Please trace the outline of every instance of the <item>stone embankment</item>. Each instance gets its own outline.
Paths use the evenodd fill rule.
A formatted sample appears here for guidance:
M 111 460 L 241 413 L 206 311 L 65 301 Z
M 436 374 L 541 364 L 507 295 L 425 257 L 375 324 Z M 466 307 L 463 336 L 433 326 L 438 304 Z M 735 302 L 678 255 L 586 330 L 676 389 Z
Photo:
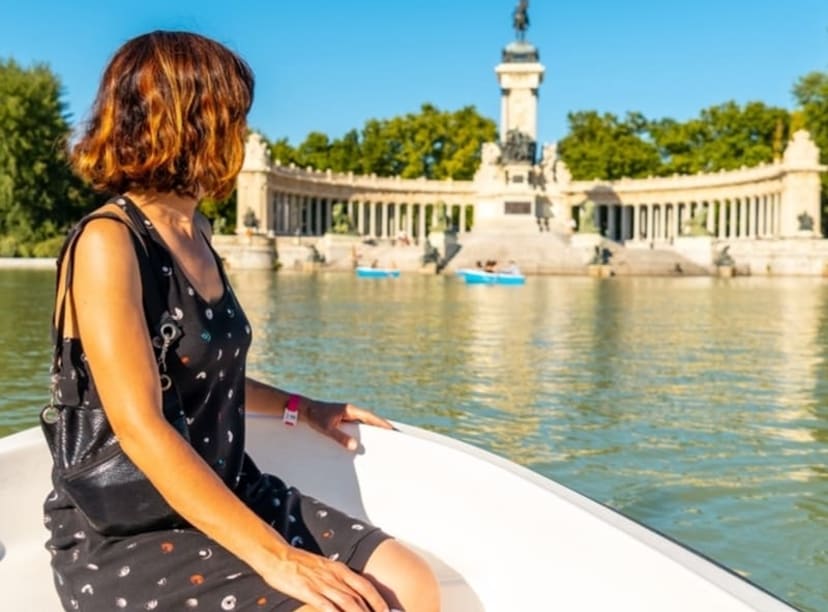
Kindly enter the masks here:
M 509 237 L 466 235 L 457 245 L 451 257 L 441 261 L 440 270 L 450 273 L 462 268 L 473 268 L 480 262 L 492 260 L 503 267 L 513 260 L 521 271 L 528 275 L 587 275 L 593 272 L 590 267 L 596 254 L 595 247 L 608 258 L 603 275 L 706 275 L 715 272 L 667 249 L 627 249 L 615 242 L 599 239 L 573 244 L 552 234 L 526 235 L 519 240 Z M 381 240 L 364 241 L 355 237 L 349 241 L 338 239 L 333 243 L 325 238 L 306 237 L 298 238 L 278 237 L 276 241 L 280 271 L 307 271 L 318 270 L 349 271 L 358 265 L 392 268 L 410 272 L 435 273 L 435 263 L 424 263 L 425 247 L 414 243 L 405 245 L 395 241 Z
M 734 241 L 708 239 L 692 246 L 651 243 L 626 246 L 597 236 L 564 238 L 551 233 L 526 234 L 519 239 L 512 236 L 466 234 L 450 251 L 451 257 L 442 260 L 440 270 L 450 273 L 462 268 L 473 268 L 480 262 L 493 260 L 502 266 L 514 261 L 522 272 L 528 275 L 672 276 L 701 276 L 723 274 L 773 276 L 828 276 L 828 240 L 808 239 Z M 396 241 L 332 238 L 276 238 L 280 270 L 288 271 L 333 270 L 348 271 L 359 265 L 393 268 L 412 272 L 435 273 L 435 264 L 423 264 L 425 249 L 422 244 L 403 245 Z M 733 263 L 727 268 L 717 268 L 716 259 L 723 251 L 729 253 Z M 596 257 L 606 262 L 597 273 L 594 265 Z
M 0 257 L 0 269 L 43 269 L 54 270 L 56 266 L 56 258 L 32 258 Z

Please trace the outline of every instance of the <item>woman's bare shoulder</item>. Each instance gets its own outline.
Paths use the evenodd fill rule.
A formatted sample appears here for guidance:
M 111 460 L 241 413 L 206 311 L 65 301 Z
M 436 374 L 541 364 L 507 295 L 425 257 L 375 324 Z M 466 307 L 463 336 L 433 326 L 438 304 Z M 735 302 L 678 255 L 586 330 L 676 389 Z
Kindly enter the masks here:
M 77 239 L 75 258 L 75 269 L 88 271 L 89 278 L 96 278 L 103 284 L 121 284 L 129 281 L 137 267 L 137 263 L 129 218 L 119 207 L 107 204 L 95 210 L 90 216 Z M 117 220 L 109 216 L 103 216 L 102 213 L 113 214 L 121 220 Z

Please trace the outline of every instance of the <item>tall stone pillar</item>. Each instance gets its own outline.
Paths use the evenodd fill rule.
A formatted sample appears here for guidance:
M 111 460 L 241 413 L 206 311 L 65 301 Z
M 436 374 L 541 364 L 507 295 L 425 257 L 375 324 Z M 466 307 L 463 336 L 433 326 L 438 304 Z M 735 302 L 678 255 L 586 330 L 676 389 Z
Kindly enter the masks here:
M 524 41 L 516 41 L 507 45 L 503 52 L 503 61 L 495 69 L 501 89 L 501 105 L 500 138 L 501 142 L 506 142 L 510 131 L 515 130 L 530 137 L 533 142 L 537 142 L 537 121 L 538 91 L 546 68 L 538 61 L 539 55 L 534 46 Z
M 236 213 L 237 225 L 236 229 L 237 233 L 243 233 L 248 229 L 244 224 L 245 218 L 249 218 L 249 210 L 254 215 L 258 225 L 257 231 L 263 234 L 274 228 L 270 213 L 271 208 L 269 204 L 271 197 L 269 190 L 268 178 L 272 165 L 266 144 L 258 133 L 250 132 L 245 147 L 245 156 L 242 168 L 237 178 L 237 209 Z
M 782 181 L 782 189 L 780 207 L 780 233 L 781 237 L 805 236 L 821 237 L 820 173 L 825 172 L 828 167 L 819 164 L 819 150 L 813 142 L 808 132 L 799 129 L 794 135 L 783 154 L 783 164 L 785 171 Z
M 236 212 L 237 223 L 235 236 L 217 235 L 213 236 L 213 245 L 230 268 L 243 269 L 272 269 L 276 259 L 275 240 L 272 236 L 276 228 L 275 191 L 271 189 L 270 177 L 272 170 L 272 164 L 266 144 L 258 133 L 253 132 L 249 135 L 245 145 L 245 154 L 242 166 L 236 180 L 237 197 Z

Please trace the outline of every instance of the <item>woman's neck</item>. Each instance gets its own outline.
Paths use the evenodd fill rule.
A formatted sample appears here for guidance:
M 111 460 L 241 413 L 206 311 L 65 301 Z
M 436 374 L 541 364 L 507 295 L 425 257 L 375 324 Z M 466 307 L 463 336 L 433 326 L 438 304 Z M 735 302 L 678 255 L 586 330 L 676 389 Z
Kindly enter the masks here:
M 174 230 L 182 232 L 192 239 L 194 233 L 194 223 L 195 213 L 198 203 L 197 198 L 190 196 L 183 196 L 176 193 L 162 193 L 150 191 L 128 192 L 126 194 L 156 225 L 162 224 Z

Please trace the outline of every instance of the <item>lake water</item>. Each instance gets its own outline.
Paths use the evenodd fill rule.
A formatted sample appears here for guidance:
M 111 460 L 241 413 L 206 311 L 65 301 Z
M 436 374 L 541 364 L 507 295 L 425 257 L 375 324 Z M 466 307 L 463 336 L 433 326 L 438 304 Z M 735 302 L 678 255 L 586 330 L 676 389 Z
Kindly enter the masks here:
M 504 456 L 605 503 L 689 545 L 806 610 L 828 610 L 828 384 L 828 282 L 813 278 L 741 278 L 731 279 L 530 277 L 524 287 L 465 286 L 455 278 L 411 275 L 395 280 L 359 280 L 347 274 L 301 275 L 241 272 L 230 275 L 255 330 L 249 373 L 280 386 L 322 398 L 347 400 L 372 408 L 390 418 L 446 434 Z M 37 410 L 46 398 L 48 359 L 48 320 L 53 283 L 51 272 L 0 270 L 0 383 L 0 436 L 36 424 Z

